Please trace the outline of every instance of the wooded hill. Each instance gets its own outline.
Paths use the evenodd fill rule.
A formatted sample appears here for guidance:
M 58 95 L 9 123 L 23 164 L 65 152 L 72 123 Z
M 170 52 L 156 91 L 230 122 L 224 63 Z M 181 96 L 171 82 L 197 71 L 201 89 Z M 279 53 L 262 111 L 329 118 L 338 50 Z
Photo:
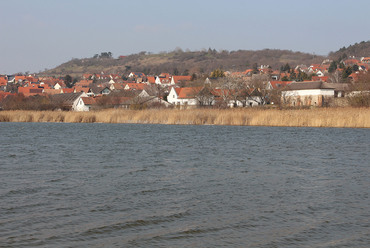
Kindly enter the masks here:
M 363 57 L 369 57 L 370 55 L 370 41 L 364 42 L 366 41 L 363 41 L 359 43 L 356 43 L 347 47 L 343 47 L 340 49 L 338 51 L 329 53 L 329 58 L 335 60 L 339 60 L 342 58 L 347 58 L 348 56 Z
M 200 51 L 185 51 L 178 49 L 171 52 L 164 52 L 156 54 L 146 52 L 142 52 L 126 56 L 121 56 L 117 59 L 113 58 L 112 53 L 106 52 L 92 56 L 91 58 L 77 59 L 73 59 L 53 69 L 45 71 L 39 74 L 41 76 L 47 75 L 52 76 L 64 76 L 68 74 L 75 77 L 81 76 L 84 73 L 99 73 L 103 72 L 107 74 L 127 74 L 133 71 L 138 72 L 143 72 L 147 75 L 156 75 L 165 72 L 175 75 L 207 74 L 216 69 L 221 69 L 224 71 L 242 71 L 253 68 L 254 64 L 261 65 L 269 65 L 274 69 L 278 69 L 287 63 L 293 66 L 303 64 L 308 65 L 316 63 L 320 63 L 328 57 L 287 50 L 269 49 L 254 51 L 249 50 L 227 51 L 218 51 L 211 49 Z M 343 48 L 329 54 L 330 59 L 336 60 L 350 56 L 363 57 L 370 56 L 370 41 L 364 41 Z
M 233 51 L 217 51 L 213 49 L 206 51 L 199 51 L 185 52 L 178 48 L 177 50 L 166 53 L 153 54 L 145 52 L 130 55 L 116 59 L 109 56 L 93 56 L 92 58 L 74 59 L 59 66 L 53 69 L 42 72 L 39 75 L 63 76 L 68 74 L 72 76 L 80 76 L 84 73 L 97 73 L 126 74 L 134 71 L 143 72 L 147 75 L 157 75 L 163 72 L 167 72 L 176 75 L 191 75 L 192 73 L 203 74 L 207 74 L 216 69 L 221 69 L 225 71 L 242 71 L 252 68 L 255 64 L 260 65 L 269 65 L 274 69 L 279 69 L 281 65 L 288 63 L 291 65 L 321 63 L 325 57 L 300 52 L 296 52 L 285 50 L 268 49 L 256 51 L 243 50 Z

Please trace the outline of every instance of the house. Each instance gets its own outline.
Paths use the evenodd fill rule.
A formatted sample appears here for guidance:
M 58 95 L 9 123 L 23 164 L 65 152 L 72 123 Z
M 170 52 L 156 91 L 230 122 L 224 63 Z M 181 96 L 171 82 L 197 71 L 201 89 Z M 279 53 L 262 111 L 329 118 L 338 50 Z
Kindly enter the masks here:
M 85 92 L 87 95 L 90 91 L 91 93 L 91 88 L 87 87 L 75 86 L 74 89 L 74 93 L 81 92 Z M 71 91 L 70 93 L 72 93 Z
M 145 77 L 145 74 L 141 72 L 131 72 L 128 77 L 131 78 L 140 78 Z
M 232 108 L 235 107 L 252 107 L 262 105 L 264 104 L 264 100 L 263 97 L 258 89 L 252 89 L 254 88 L 236 90 L 224 89 L 217 88 L 212 90 L 211 91 L 211 92 L 214 97 L 214 102 L 212 102 L 212 106 L 213 105 L 217 103 L 223 104 L 227 104 L 225 106 Z
M 269 90 L 280 90 L 284 89 L 287 85 L 293 82 L 296 82 L 294 81 L 269 81 L 267 84 L 266 89 Z
M 331 84 L 320 81 L 313 81 L 309 82 L 293 82 L 288 85 L 282 90 L 281 95 L 281 99 L 284 104 L 291 106 L 326 106 L 330 100 L 331 97 L 332 99 L 335 95 L 335 87 Z
M 43 93 L 47 95 L 51 95 L 60 94 L 64 92 L 60 89 L 43 89 Z
M 43 90 L 43 88 L 29 87 L 18 87 L 18 93 L 21 94 L 22 94 L 27 97 L 32 96 L 38 95 L 42 95 L 43 93 L 44 88 Z
M 87 111 L 88 108 L 85 105 L 83 99 L 82 101 L 82 97 L 87 97 L 87 96 L 84 92 L 80 92 L 78 93 L 68 93 L 52 95 L 51 97 L 51 101 L 53 102 L 61 105 L 63 109 L 66 109 L 74 111 Z
M 328 82 L 329 78 L 329 76 L 312 76 L 312 81 L 319 81 Z
M 111 84 L 109 88 L 110 88 L 111 91 L 118 91 L 123 90 L 126 85 L 123 83 L 113 83 L 115 84 Z
M 81 97 L 81 99 L 83 103 L 83 107 L 79 107 L 83 110 L 80 111 L 90 111 L 93 106 L 96 105 L 97 101 L 96 103 L 96 98 L 92 97 Z
M 73 88 L 63 88 L 61 89 L 62 93 L 75 93 L 75 89 Z
M 140 91 L 144 89 L 146 85 L 147 84 L 137 83 L 127 83 L 124 88 L 124 90 L 140 90 Z
M 370 64 L 370 57 L 362 57 L 361 60 L 361 62 L 366 64 Z
M 146 90 L 141 90 L 143 91 L 131 100 L 131 104 L 146 105 L 161 105 L 167 107 L 171 106 L 171 104 L 166 101 L 162 99 L 157 96 L 150 95 Z
M 167 101 L 172 104 L 177 105 L 183 105 L 194 106 L 199 104 L 198 100 L 196 99 L 196 95 L 199 93 L 202 88 L 203 87 L 188 87 L 180 88 L 172 87 L 167 97 Z
M 168 78 L 167 75 L 161 74 L 161 75 L 156 77 L 155 82 L 155 84 L 164 85 L 169 85 L 171 84 L 171 80 L 169 76 Z
M 58 81 L 57 83 L 55 83 L 53 87 L 55 88 L 53 89 L 62 89 L 63 88 L 63 84 L 62 86 Z
M 152 76 L 147 76 L 146 80 L 147 78 L 146 83 L 149 84 L 155 84 L 156 82 L 156 77 Z
M 96 85 L 92 85 L 92 86 L 89 91 L 88 94 L 88 95 L 95 96 L 103 95 L 107 95 L 111 93 L 111 91 L 109 87 L 100 87 Z
M 186 82 L 191 81 L 191 76 L 173 76 L 172 75 L 170 84 L 173 85 L 181 83 L 185 83 Z
M 8 82 L 8 81 L 7 77 L 0 77 L 0 86 L 6 86 Z
M 76 82 L 75 86 L 86 87 L 90 87 L 90 86 L 93 82 L 93 80 L 81 80 L 78 82 Z

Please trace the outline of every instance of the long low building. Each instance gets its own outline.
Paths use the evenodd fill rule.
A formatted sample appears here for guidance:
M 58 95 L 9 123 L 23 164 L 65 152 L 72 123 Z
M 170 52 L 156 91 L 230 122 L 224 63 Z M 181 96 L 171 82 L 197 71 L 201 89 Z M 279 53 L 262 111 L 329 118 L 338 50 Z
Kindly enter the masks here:
M 287 105 L 292 106 L 326 106 L 329 101 L 336 95 L 335 91 L 336 87 L 334 84 L 327 83 L 320 81 L 312 81 L 310 82 L 293 82 L 287 85 L 281 93 L 282 102 Z

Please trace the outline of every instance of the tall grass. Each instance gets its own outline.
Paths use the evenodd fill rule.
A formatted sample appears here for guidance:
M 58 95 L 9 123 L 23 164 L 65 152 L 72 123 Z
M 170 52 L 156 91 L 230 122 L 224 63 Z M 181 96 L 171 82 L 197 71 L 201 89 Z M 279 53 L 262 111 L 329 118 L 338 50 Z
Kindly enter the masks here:
M 260 109 L 247 108 L 249 109 L 191 109 L 187 110 L 169 109 L 126 110 L 122 109 L 112 109 L 88 112 L 37 111 L 0 111 L 0 122 L 66 122 L 89 123 L 97 122 L 102 123 L 139 123 L 162 124 L 221 125 L 237 125 L 260 126 L 291 126 L 314 127 L 345 127 L 370 128 L 370 108 L 325 108 L 294 110 Z

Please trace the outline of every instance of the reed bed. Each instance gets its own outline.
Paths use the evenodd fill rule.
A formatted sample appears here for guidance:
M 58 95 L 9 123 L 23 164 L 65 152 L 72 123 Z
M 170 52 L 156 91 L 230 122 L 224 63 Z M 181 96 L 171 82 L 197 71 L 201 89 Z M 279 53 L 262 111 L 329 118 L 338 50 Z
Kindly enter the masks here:
M 170 109 L 127 110 L 123 109 L 112 109 L 97 111 L 83 112 L 43 111 L 0 111 L 0 122 L 60 122 L 83 123 L 134 123 L 188 125 L 224 125 L 269 126 L 287 126 L 310 127 L 340 127 L 363 128 L 370 128 L 370 108 L 324 108 L 293 110 L 286 110 L 254 108 L 248 109 L 190 109 L 186 110 Z

